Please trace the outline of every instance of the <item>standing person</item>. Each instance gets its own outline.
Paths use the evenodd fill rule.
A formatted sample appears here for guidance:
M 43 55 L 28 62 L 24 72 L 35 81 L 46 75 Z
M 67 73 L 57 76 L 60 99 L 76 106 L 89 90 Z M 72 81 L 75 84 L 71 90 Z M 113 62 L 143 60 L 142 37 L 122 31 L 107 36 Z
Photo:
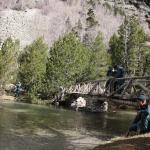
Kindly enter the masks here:
M 149 103 L 145 95 L 140 95 L 138 98 L 138 107 L 139 107 L 137 111 L 137 114 L 127 134 L 127 136 L 129 135 L 130 131 L 133 131 L 141 133 L 145 133 L 149 131 L 150 131 L 150 108 Z
M 114 67 L 109 66 L 107 73 L 107 77 L 108 77 L 110 78 L 106 81 L 105 90 L 105 91 L 109 92 L 107 91 L 111 92 L 114 91 L 114 80 L 116 73 L 116 71 Z
M 117 68 L 116 78 L 124 78 L 125 76 L 125 72 L 123 67 L 121 66 L 123 65 L 118 65 Z M 117 82 L 117 89 L 121 88 L 118 92 L 118 94 L 121 94 L 123 90 L 124 89 L 120 87 L 124 84 L 125 80 L 123 79 L 119 79 L 115 82 Z
M 64 88 L 61 86 L 60 85 L 58 93 L 56 94 L 54 98 L 53 103 L 55 106 L 59 106 L 60 102 L 64 100 L 65 92 L 65 88 Z
M 17 82 L 15 92 L 15 96 L 18 97 L 20 93 L 21 89 L 21 83 L 19 82 Z

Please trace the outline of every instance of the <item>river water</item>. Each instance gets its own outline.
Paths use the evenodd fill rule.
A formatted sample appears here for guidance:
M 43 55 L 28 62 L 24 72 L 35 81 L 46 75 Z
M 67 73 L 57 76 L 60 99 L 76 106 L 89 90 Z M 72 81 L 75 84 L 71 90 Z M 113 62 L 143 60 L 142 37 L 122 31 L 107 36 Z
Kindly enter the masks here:
M 60 108 L 41 106 L 27 104 L 17 103 L 0 103 L 0 150 L 82 150 L 91 150 L 96 146 L 115 137 L 122 136 L 126 132 L 129 125 L 135 114 L 134 112 L 121 111 L 115 112 L 101 113 L 97 113 L 77 112 Z

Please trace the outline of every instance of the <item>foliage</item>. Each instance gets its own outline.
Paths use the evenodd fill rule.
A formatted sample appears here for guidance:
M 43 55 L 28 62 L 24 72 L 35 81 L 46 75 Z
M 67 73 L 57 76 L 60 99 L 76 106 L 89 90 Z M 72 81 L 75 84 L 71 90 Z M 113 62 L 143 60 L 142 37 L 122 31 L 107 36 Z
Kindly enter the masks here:
M 146 76 L 150 75 L 150 52 L 149 51 L 150 47 L 144 46 L 141 48 L 141 53 L 139 61 L 139 69 L 138 67 L 139 70 L 138 71 L 140 75 L 144 76 L 148 75 Z
M 99 79 L 100 77 L 104 77 L 106 74 L 107 68 L 110 63 L 110 57 L 103 42 L 102 34 L 100 33 L 98 33 L 97 37 L 96 37 L 94 42 L 93 43 L 91 47 L 92 47 L 91 50 L 91 57 L 88 71 L 88 75 L 87 75 L 89 79 Z
M 88 66 L 89 60 L 89 53 L 88 49 L 84 47 L 82 43 L 77 39 L 73 33 L 69 33 L 54 43 L 50 50 L 47 64 L 47 68 L 46 73 L 48 82 L 51 88 L 51 91 L 53 91 L 59 87 L 62 86 L 67 86 L 75 83 L 80 81 L 84 79 L 84 74 L 85 70 Z
M 111 57 L 112 65 L 118 64 L 122 64 L 122 60 L 123 52 L 121 47 L 119 46 L 121 45 L 120 42 L 119 36 L 117 36 L 114 32 L 114 34 L 111 38 L 109 42 Z
M 96 0 L 87 0 L 87 4 L 91 5 L 93 8 L 95 6 Z
M 140 70 L 139 72 L 140 65 L 139 67 L 140 62 L 144 63 L 141 56 L 143 55 L 142 50 L 144 43 L 146 39 L 146 35 L 144 32 L 143 28 L 141 27 L 139 22 L 133 17 L 129 18 L 126 18 L 123 24 L 124 25 L 121 25 L 117 35 L 115 34 L 111 37 L 109 45 L 110 45 L 110 50 L 112 62 L 114 64 L 122 64 L 125 68 L 128 74 L 137 75 L 141 75 Z
M 115 16 L 119 14 L 119 15 L 124 16 L 125 16 L 125 13 L 122 7 L 118 7 L 118 5 L 116 4 L 113 6 L 111 5 L 107 2 L 106 1 L 103 5 L 105 8 L 111 11 L 113 11 L 113 12 Z
M 87 14 L 87 18 L 86 19 L 88 27 L 92 27 L 98 24 L 98 20 L 97 22 L 94 12 L 95 11 L 91 8 L 89 8 Z
M 10 37 L 6 39 L 2 45 L 0 53 L 0 78 L 3 83 L 3 84 L 8 83 L 14 82 L 16 80 L 18 65 L 17 59 L 18 59 L 19 48 L 20 44 L 18 40 L 14 41 L 13 41 L 11 37 Z
M 29 93 L 33 93 L 30 95 L 36 95 L 42 84 L 43 79 L 46 71 L 46 64 L 47 58 L 48 48 L 47 44 L 45 44 L 42 38 L 39 38 L 36 40 L 30 45 L 26 47 L 21 55 L 20 54 L 19 61 L 20 65 L 19 68 L 19 72 L 18 77 L 24 87 L 27 91 Z

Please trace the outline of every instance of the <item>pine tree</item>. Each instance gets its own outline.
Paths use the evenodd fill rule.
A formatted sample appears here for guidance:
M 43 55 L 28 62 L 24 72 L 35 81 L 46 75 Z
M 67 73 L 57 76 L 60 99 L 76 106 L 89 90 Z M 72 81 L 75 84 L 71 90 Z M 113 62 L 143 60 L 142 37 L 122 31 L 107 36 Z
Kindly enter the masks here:
M 111 61 L 113 66 L 116 64 L 122 64 L 122 60 L 123 52 L 120 46 L 121 45 L 120 42 L 121 42 L 119 38 L 115 33 L 111 38 L 109 44 L 110 50 L 109 51 L 111 55 L 110 58 L 111 56 Z
M 68 34 L 56 41 L 50 49 L 49 56 L 47 64 L 47 68 L 46 73 L 48 82 L 51 89 L 51 91 L 53 91 L 59 87 L 62 86 L 67 86 L 77 82 L 84 78 L 84 72 L 89 62 L 89 52 L 75 36 L 73 33 L 70 33 Z
M 150 75 L 150 51 L 149 53 L 150 46 L 146 46 L 144 45 L 141 49 L 141 54 L 139 60 L 139 70 L 138 71 L 141 76 L 146 76 Z
M 113 36 L 110 41 L 110 51 L 113 64 L 122 64 L 129 75 L 140 75 L 139 70 L 140 66 L 139 65 L 141 54 L 142 56 L 141 49 L 145 41 L 145 36 L 146 36 L 143 29 L 138 21 L 138 20 L 133 17 L 129 18 L 126 18 L 123 24 L 124 25 L 121 25 L 117 35 L 113 35 Z
M 46 71 L 46 66 L 47 58 L 48 48 L 47 44 L 45 44 L 42 38 L 38 38 L 40 39 L 35 40 L 32 44 L 26 47 L 21 55 L 20 54 L 19 61 L 20 65 L 19 68 L 19 72 L 18 76 L 20 81 L 21 81 L 23 86 L 26 90 L 28 92 L 34 94 L 32 95 L 36 95 L 42 84 L 43 79 Z
M 102 34 L 100 33 L 98 33 L 97 37 L 96 37 L 94 42 L 93 43 L 91 47 L 91 58 L 89 66 L 90 69 L 89 74 L 89 79 L 99 79 L 100 77 L 104 77 L 106 74 L 107 68 L 110 63 L 110 57 L 103 42 Z
M 15 82 L 17 74 L 18 67 L 18 63 L 17 61 L 19 52 L 20 44 L 18 40 L 14 41 L 13 41 L 11 37 L 10 37 L 6 39 L 2 45 L 2 47 L 0 53 L 0 78 L 5 86 L 6 83 L 11 83 Z

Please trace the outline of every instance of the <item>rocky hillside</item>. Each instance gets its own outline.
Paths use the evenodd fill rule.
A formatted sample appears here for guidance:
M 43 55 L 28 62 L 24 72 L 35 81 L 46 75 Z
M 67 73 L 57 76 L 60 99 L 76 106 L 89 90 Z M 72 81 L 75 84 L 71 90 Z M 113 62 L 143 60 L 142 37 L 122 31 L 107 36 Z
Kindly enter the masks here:
M 96 35 L 100 30 L 103 34 L 105 43 L 108 43 L 109 39 L 112 35 L 116 31 L 123 21 L 125 14 L 130 15 L 134 14 L 135 16 L 139 17 L 144 28 L 147 33 L 150 33 L 148 25 L 150 13 L 150 9 L 148 0 L 125 0 L 125 4 L 122 0 L 59 0 L 0 0 L 0 36 L 1 42 L 9 36 L 19 39 L 21 42 L 21 46 L 23 47 L 30 43 L 35 39 L 40 36 L 44 37 L 44 38 L 50 45 L 62 35 L 68 32 L 73 30 L 83 41 L 91 41 Z

